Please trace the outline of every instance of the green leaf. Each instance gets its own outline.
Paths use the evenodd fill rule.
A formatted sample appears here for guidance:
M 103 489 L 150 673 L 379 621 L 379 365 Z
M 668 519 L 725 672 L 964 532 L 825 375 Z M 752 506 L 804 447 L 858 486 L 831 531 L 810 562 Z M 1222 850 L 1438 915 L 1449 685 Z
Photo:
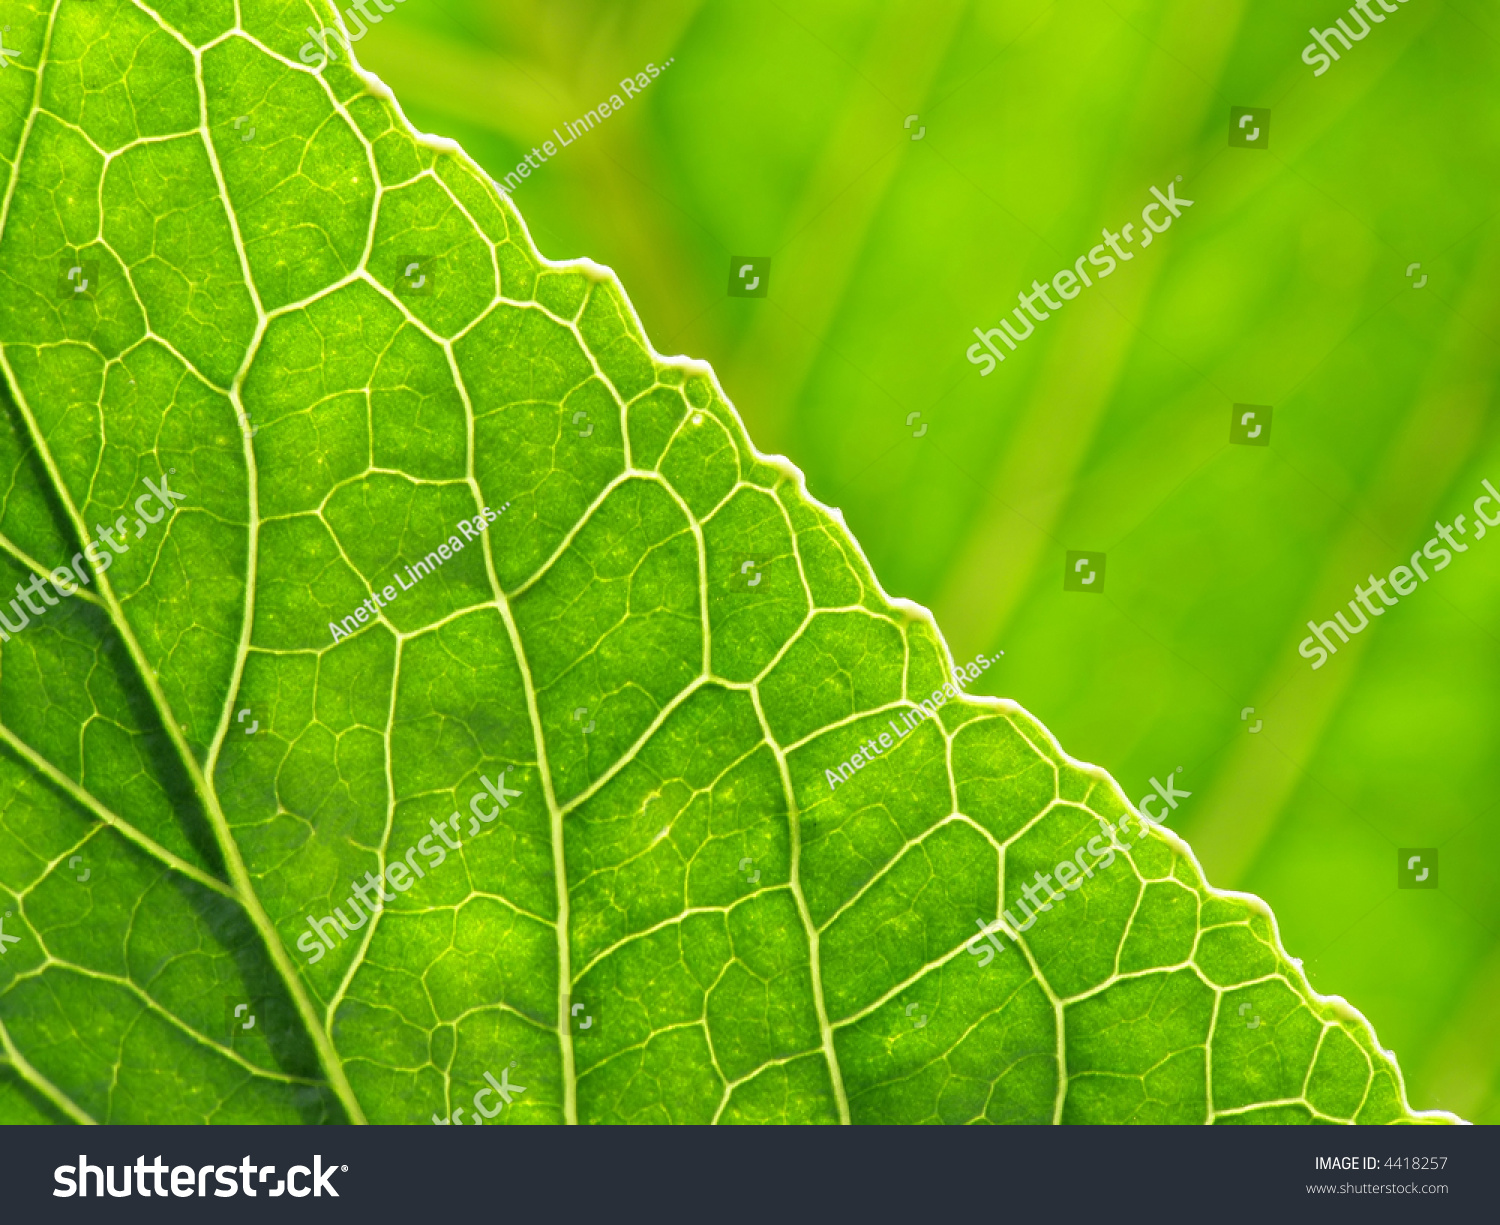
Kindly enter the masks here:
M 926 611 L 886 597 L 838 515 L 814 501 L 790 463 L 758 454 L 708 368 L 655 354 L 608 270 L 543 260 L 510 202 L 455 147 L 414 136 L 386 92 L 338 59 L 319 73 L 305 67 L 306 26 L 334 24 L 321 7 L 275 2 L 43 5 L 33 0 L 10 19 L 19 62 L 0 76 L 0 358 L 8 391 L 0 434 L 0 590 L 17 587 L 0 653 L 0 1051 L 0 1120 L 416 1122 L 489 1103 L 500 1122 L 1413 1121 L 1395 1061 L 1351 1006 L 1315 996 L 1257 900 L 1214 892 L 1175 835 L 1140 831 L 1112 779 L 1071 759 L 1014 703 L 967 694 L 991 660 L 959 674 Z M 1023 885 L 1066 859 L 1089 870 L 990 956 L 976 926 L 1020 911 Z M 350 895 L 385 871 L 390 900 L 367 917 Z M 1129 851 L 1089 850 L 1112 822 Z M 72 563 L 86 586 L 45 579 Z

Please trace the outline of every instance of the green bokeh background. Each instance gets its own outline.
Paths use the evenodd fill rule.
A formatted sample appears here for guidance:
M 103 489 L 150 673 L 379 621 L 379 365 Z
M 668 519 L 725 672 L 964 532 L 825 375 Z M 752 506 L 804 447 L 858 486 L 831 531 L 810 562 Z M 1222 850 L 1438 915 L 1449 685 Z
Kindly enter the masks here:
M 1004 650 L 987 681 L 1040 716 L 1072 755 L 1106 766 L 1135 797 L 1172 770 L 1191 796 L 1170 817 L 1217 884 L 1266 897 L 1316 989 L 1354 1001 L 1401 1060 L 1412 1104 L 1500 1122 L 1500 536 L 1477 543 L 1315 673 L 1296 652 L 1309 618 L 1328 619 L 1369 573 L 1387 574 L 1500 476 L 1500 98 L 1500 13 L 1482 0 L 1409 0 L 1319 78 L 1300 58 L 1309 30 L 1344 15 L 1335 0 L 912 0 L 904 3 L 756 0 L 408 0 L 357 46 L 421 129 L 459 140 L 496 177 L 651 62 L 668 67 L 643 95 L 545 164 L 514 192 L 542 251 L 555 258 L 589 256 L 619 272 L 658 350 L 710 360 L 761 449 L 790 455 L 819 499 L 841 509 L 890 593 L 931 606 L 959 661 Z M 1050 279 L 1178 177 L 1193 206 L 1150 250 L 1069 305 L 988 378 L 964 359 L 974 326 L 992 327 L 1034 278 Z M 1108 553 L 1104 598 L 1061 590 L 1066 550 Z M 1397 889 L 1399 847 L 1439 847 L 1440 889 Z M 1227 444 L 1235 402 L 1275 408 L 1269 448 Z M 726 296 L 731 255 L 772 256 L 768 297 Z M 1228 147 L 1233 105 L 1272 108 L 1269 150 Z

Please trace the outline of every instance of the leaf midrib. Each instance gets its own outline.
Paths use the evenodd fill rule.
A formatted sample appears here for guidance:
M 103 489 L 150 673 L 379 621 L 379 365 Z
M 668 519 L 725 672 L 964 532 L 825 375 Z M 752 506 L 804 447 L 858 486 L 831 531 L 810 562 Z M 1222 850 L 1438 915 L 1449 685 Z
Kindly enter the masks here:
M 325 1028 L 317 1020 L 311 1000 L 254 888 L 215 791 L 191 749 L 153 670 L 149 665 L 105 572 L 94 574 L 110 620 L 124 647 L 205 813 L 228 872 L 235 897 L 265 944 L 266 951 L 309 1032 L 331 1086 L 354 1122 L 366 1121 Z M 78 541 L 89 539 L 85 524 L 68 491 L 46 441 L 22 395 L 15 396 L 16 404 Z M 12 386 L 19 386 L 7 359 L 0 351 L 0 364 Z M 242 667 L 247 620 L 236 671 Z M 230 702 L 226 701 L 221 723 L 226 727 Z

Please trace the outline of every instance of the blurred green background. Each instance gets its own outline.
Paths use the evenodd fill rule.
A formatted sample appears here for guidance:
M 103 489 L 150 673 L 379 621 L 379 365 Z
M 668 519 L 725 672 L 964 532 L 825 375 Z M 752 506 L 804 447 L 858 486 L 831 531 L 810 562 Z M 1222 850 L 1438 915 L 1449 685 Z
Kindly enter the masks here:
M 1481 0 L 1405 1 L 1320 78 L 1300 58 L 1310 29 L 1345 15 L 1334 0 L 1034 0 L 780 3 L 775 0 L 409 0 L 357 46 L 421 129 L 459 140 L 496 178 L 651 62 L 667 68 L 648 90 L 526 179 L 514 196 L 545 255 L 594 258 L 618 271 L 658 350 L 710 360 L 760 448 L 792 457 L 821 501 L 840 508 L 889 592 L 932 607 L 957 659 L 1004 650 L 987 681 L 1040 716 L 1072 755 L 1106 766 L 1136 799 L 1172 770 L 1190 796 L 1168 819 L 1194 846 L 1214 884 L 1265 896 L 1317 990 L 1349 997 L 1400 1057 L 1413 1105 L 1500 1122 L 1500 536 L 1477 544 L 1315 673 L 1296 651 L 1310 617 L 1327 620 L 1371 571 L 1384 575 L 1500 477 L 1500 100 L 1500 14 Z M 1034 278 L 1050 279 L 1178 177 L 1193 206 L 1159 242 L 1057 314 L 988 378 L 964 358 L 974 326 L 992 327 Z M 1104 598 L 1061 590 L 1067 549 L 1108 553 Z M 736 300 L 726 295 L 731 255 L 771 255 L 770 296 Z M 1440 889 L 1397 889 L 1399 847 L 1439 847 Z M 1228 445 L 1233 403 L 1274 406 L 1269 448 Z M 1271 107 L 1270 149 L 1229 148 L 1230 106 Z

